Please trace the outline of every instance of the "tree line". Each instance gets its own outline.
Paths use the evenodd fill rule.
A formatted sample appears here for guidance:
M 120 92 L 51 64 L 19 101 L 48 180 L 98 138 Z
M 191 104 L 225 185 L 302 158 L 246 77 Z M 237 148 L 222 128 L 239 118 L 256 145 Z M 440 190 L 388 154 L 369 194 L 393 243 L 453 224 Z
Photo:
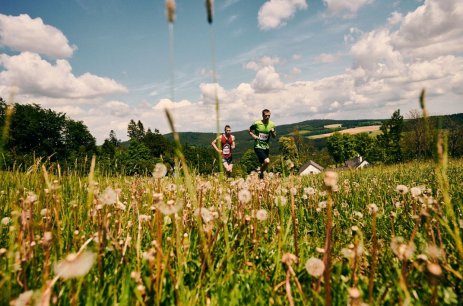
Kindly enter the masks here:
M 70 119 L 65 114 L 42 108 L 35 104 L 15 104 L 10 106 L 0 97 L 0 125 L 2 132 L 0 139 L 0 169 L 22 168 L 26 169 L 39 160 L 59 164 L 62 170 L 74 170 L 87 171 L 91 156 L 96 155 L 98 170 L 109 174 L 120 175 L 150 174 L 157 162 L 165 162 L 173 173 L 175 167 L 174 144 L 156 129 L 146 128 L 141 121 L 130 120 L 127 127 L 128 141 L 122 142 L 112 129 L 101 146 L 96 146 L 96 141 L 83 122 Z M 372 164 L 393 164 L 415 159 L 430 159 L 433 155 L 434 141 L 431 129 L 441 128 L 447 131 L 449 155 L 453 157 L 463 157 L 463 114 L 438 117 L 424 118 L 416 111 L 410 112 L 410 119 L 406 121 L 397 109 L 389 119 L 383 121 L 378 135 L 363 133 L 352 135 L 336 132 L 325 140 L 325 144 L 321 146 L 294 131 L 291 135 L 279 136 L 278 145 L 272 145 L 272 163 L 269 170 L 284 173 L 295 172 L 305 163 L 312 160 L 326 167 L 342 166 L 347 160 L 359 155 L 364 157 Z M 183 147 L 183 153 L 190 168 L 201 174 L 209 174 L 219 171 L 220 157 L 209 147 L 198 146 L 186 143 Z M 253 150 L 249 148 L 241 157 L 239 161 L 235 160 L 234 173 L 239 176 L 256 170 L 259 165 Z

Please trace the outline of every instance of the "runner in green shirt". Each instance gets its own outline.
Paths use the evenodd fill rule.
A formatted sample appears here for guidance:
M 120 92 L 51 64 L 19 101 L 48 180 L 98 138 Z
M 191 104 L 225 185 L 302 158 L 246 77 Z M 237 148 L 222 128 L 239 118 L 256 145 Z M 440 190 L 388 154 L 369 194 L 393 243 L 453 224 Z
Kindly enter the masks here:
M 254 150 L 261 164 L 259 171 L 259 178 L 263 179 L 264 173 L 270 162 L 269 155 L 269 145 L 270 137 L 276 138 L 275 126 L 276 127 L 274 122 L 270 121 L 271 111 L 265 108 L 262 112 L 262 120 L 258 120 L 253 123 L 248 130 L 248 132 L 255 141 L 254 146 Z

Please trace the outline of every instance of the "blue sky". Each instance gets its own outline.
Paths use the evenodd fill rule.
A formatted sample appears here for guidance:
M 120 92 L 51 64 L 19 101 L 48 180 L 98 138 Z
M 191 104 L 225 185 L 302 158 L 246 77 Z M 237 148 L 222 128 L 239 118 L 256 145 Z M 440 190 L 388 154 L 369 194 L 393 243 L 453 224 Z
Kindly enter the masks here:
M 83 0 L 16 0 L 3 2 L 0 8 L 0 96 L 9 102 L 34 103 L 65 113 L 72 119 L 83 121 L 100 144 L 113 128 L 124 141 L 129 120 L 141 120 L 145 126 L 166 133 L 170 132 L 164 113 L 165 107 L 172 111 L 178 131 L 216 132 L 215 97 L 220 101 L 220 126 L 230 124 L 235 131 L 247 128 L 253 120 L 258 119 L 263 108 L 270 108 L 276 125 L 320 118 L 346 119 L 388 118 L 398 107 L 406 117 L 410 110 L 417 109 L 419 92 L 423 88 L 427 88 L 429 109 L 432 114 L 446 114 L 463 112 L 463 2 L 458 0 L 423 1 L 417 0 L 273 0 L 269 1 L 233 0 L 215 1 L 213 25 L 207 23 L 204 1 L 176 0 L 176 21 L 170 28 L 166 18 L 165 1 Z

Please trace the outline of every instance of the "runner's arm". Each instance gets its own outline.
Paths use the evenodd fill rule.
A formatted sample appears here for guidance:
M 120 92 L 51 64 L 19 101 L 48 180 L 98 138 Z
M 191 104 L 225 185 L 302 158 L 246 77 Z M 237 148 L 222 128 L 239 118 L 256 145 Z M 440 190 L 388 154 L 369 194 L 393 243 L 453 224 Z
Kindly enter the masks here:
M 220 153 L 223 151 L 219 149 L 216 144 L 217 140 L 218 139 L 214 139 L 211 143 L 211 144 L 218 153 Z
M 235 141 L 235 136 L 232 135 L 231 138 L 232 136 L 232 142 L 231 147 L 233 150 L 236 146 Z
M 255 140 L 259 138 L 254 134 L 252 130 L 252 125 L 249 129 L 248 127 L 248 131 L 249 135 Z

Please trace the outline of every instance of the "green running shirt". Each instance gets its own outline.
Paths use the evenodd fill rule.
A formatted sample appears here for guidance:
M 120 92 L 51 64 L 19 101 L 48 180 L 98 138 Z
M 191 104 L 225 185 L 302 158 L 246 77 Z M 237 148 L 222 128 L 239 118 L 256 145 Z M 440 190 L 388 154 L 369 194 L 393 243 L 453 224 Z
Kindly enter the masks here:
M 263 123 L 262 120 L 257 120 L 251 125 L 250 130 L 259 138 L 255 140 L 254 148 L 265 149 L 263 150 L 269 149 L 270 131 L 276 127 L 275 123 L 269 120 L 270 121 L 266 124 Z

